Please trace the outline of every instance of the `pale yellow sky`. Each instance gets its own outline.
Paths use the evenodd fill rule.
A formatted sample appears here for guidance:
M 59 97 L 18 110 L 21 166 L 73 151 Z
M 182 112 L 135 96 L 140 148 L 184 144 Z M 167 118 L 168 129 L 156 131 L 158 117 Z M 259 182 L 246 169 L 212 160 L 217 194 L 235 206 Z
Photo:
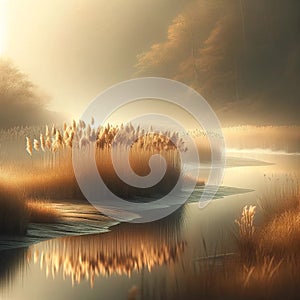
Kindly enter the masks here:
M 7 31 L 7 1 L 5 0 L 0 0 L 0 55 L 3 55 L 5 50 L 5 46 Z
M 0 19 L 0 43 L 1 55 L 12 60 L 21 70 L 29 75 L 31 80 L 41 88 L 51 99 L 48 108 L 53 110 L 66 112 L 74 116 L 79 116 L 89 102 L 102 91 L 112 85 L 121 81 L 130 79 L 133 75 L 137 55 L 146 50 L 155 42 L 166 37 L 168 25 L 186 2 L 182 0 L 155 0 L 151 1 L 129 0 L 116 0 L 112 1 L 102 0 L 53 0 L 49 1 L 33 0 L 0 0 L 1 6 Z
M 199 0 L 39 0 L 0 0 L 0 56 L 9 59 L 40 88 L 39 94 L 48 95 L 48 109 L 67 113 L 71 116 L 80 116 L 90 101 L 107 88 L 119 82 L 139 76 L 161 76 L 178 80 L 193 86 L 203 95 L 216 112 L 223 124 L 299 124 L 299 54 L 299 3 L 292 0 L 284 1 L 273 7 L 265 6 L 264 1 L 256 0 L 251 1 L 241 10 L 241 1 Z M 195 52 L 201 61 L 197 67 L 197 77 L 192 63 L 191 47 L 196 47 Z M 177 27 L 179 14 L 189 21 L 186 28 Z M 193 32 L 193 42 L 188 37 L 187 32 Z M 239 30 L 245 26 L 243 35 Z M 138 62 L 141 70 L 136 67 Z

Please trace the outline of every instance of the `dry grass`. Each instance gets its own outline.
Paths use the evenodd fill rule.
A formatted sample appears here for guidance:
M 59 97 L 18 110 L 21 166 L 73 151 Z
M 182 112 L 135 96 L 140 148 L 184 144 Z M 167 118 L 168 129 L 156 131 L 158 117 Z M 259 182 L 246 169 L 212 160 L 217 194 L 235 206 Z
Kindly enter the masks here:
M 55 222 L 59 220 L 59 213 L 52 208 L 50 204 L 43 200 L 26 200 L 25 195 L 19 191 L 23 189 L 21 189 L 6 182 L 0 184 L 0 234 L 7 234 L 22 235 L 26 233 L 29 222 L 42 223 L 46 223 Z
M 254 222 L 254 218 L 256 206 L 249 205 L 249 209 L 246 205 L 243 209 L 242 214 L 240 218 L 235 220 L 235 221 L 238 225 L 239 229 L 239 233 L 240 239 L 252 239 L 254 235 L 255 231 L 255 228 L 253 222 Z
M 133 171 L 140 176 L 145 176 L 151 171 L 148 164 L 150 157 L 154 154 L 160 154 L 167 160 L 167 167 L 166 172 L 162 180 L 153 186 L 148 188 L 138 188 L 125 183 L 120 179 L 116 173 L 112 163 L 111 153 L 111 149 L 105 149 L 98 151 L 96 157 L 98 170 L 104 182 L 109 189 L 112 192 L 121 198 L 133 201 L 138 197 L 140 199 L 143 197 L 152 197 L 150 198 L 158 197 L 160 198 L 170 192 L 176 184 L 179 178 L 181 172 L 180 167 L 179 158 L 177 157 L 178 153 L 170 153 L 167 151 L 140 151 L 135 147 L 130 150 L 130 162 Z M 119 167 L 125 168 L 120 161 Z M 121 154 L 122 149 L 118 150 Z M 156 173 L 156 170 L 152 171 Z
M 237 244 L 241 255 L 245 261 L 252 261 L 253 257 L 253 252 L 255 252 L 255 249 L 253 247 L 255 239 L 256 239 L 255 234 L 255 230 L 254 221 L 255 211 L 256 207 L 251 205 L 250 204 L 249 209 L 247 205 L 243 208 L 241 217 L 240 218 L 235 220 L 235 222 L 238 226 L 239 232 L 239 234 L 237 238 Z
M 241 215 L 236 221 L 238 230 L 237 239 L 237 253 L 233 256 L 225 256 L 217 259 L 197 260 L 193 268 L 185 271 L 188 275 L 181 278 L 180 285 L 164 298 L 169 299 L 186 299 L 187 295 L 189 299 L 199 299 L 199 294 L 204 299 L 280 299 L 284 298 L 293 299 L 298 299 L 300 291 L 300 275 L 299 271 L 300 265 L 300 218 L 299 195 L 299 182 L 296 177 L 287 176 L 283 181 L 287 184 L 280 185 L 281 180 L 273 180 L 280 186 L 275 189 L 272 180 L 269 181 L 272 186 L 272 193 L 264 195 L 263 201 L 264 209 L 271 209 L 270 213 L 264 214 L 264 221 L 259 226 L 255 221 L 255 210 L 253 206 L 243 208 Z
M 28 197 L 55 199 L 84 199 L 75 178 L 72 162 L 72 146 L 79 150 L 79 155 L 92 155 L 91 149 L 95 147 L 98 169 L 104 181 L 114 193 L 123 198 L 129 199 L 138 196 L 151 196 L 154 192 L 158 194 L 165 194 L 174 187 L 180 173 L 179 152 L 184 150 L 182 141 L 177 134 L 169 132 L 162 134 L 155 133 L 142 135 L 141 139 L 137 138 L 142 131 L 131 126 L 123 127 L 107 125 L 107 127 L 97 129 L 81 121 L 70 125 L 64 124 L 63 128 L 59 129 L 54 126 L 50 129 L 46 125 L 46 132 L 41 134 L 33 129 L 31 135 L 29 129 L 24 129 L 21 133 L 17 130 L 4 133 L 3 144 L 8 154 L 12 147 L 15 153 L 20 146 L 14 145 L 14 138 L 20 139 L 24 134 L 32 136 L 24 140 L 26 149 L 21 145 L 20 157 L 25 154 L 25 158 L 16 164 L 12 163 L 2 167 L 2 177 L 10 178 L 23 189 Z M 120 180 L 113 168 L 111 160 L 111 147 L 117 147 L 120 154 L 126 149 L 130 148 L 130 160 L 133 170 L 139 175 L 146 175 L 149 169 L 148 162 L 151 155 L 159 153 L 164 156 L 167 162 L 167 174 L 159 184 L 150 189 L 139 189 L 129 186 Z M 40 136 L 39 140 L 33 136 Z M 113 142 L 116 136 L 117 141 Z M 121 168 L 126 168 L 121 164 Z
M 284 213 L 284 212 L 297 209 L 300 203 L 300 183 L 299 179 L 296 175 L 286 174 L 281 176 L 277 176 L 271 175 L 271 177 L 265 177 L 265 192 L 261 196 L 258 201 L 258 203 L 264 214 L 266 218 L 271 218 L 278 214 Z
M 254 221 L 255 211 L 250 212 L 250 209 L 244 208 L 241 219 L 237 222 L 239 229 L 239 234 L 238 243 L 245 245 L 240 250 L 240 255 L 244 264 L 248 264 L 248 270 L 262 265 L 266 265 L 266 259 L 268 259 L 270 264 L 269 271 L 260 272 L 260 274 L 268 273 L 274 275 L 274 268 L 279 271 L 279 265 L 283 265 L 283 269 L 292 269 L 291 261 L 295 260 L 300 263 L 300 255 L 299 251 L 300 247 L 300 203 L 299 182 L 297 178 L 292 176 L 285 176 L 284 181 L 278 180 L 274 180 L 277 184 L 272 190 L 273 193 L 269 193 L 269 199 L 266 195 L 261 199 L 260 204 L 264 213 L 264 222 L 259 226 L 254 226 L 253 219 Z
M 29 220 L 29 217 L 27 209 L 21 193 L 18 191 L 17 187 L 12 185 L 8 183 L 0 183 L 0 234 L 25 234 Z
M 271 258 L 265 257 L 262 263 L 253 264 L 250 266 L 244 265 L 242 261 L 237 261 L 236 258 L 225 258 L 219 261 L 217 265 L 211 266 L 211 262 L 205 262 L 197 266 L 197 270 L 194 272 L 185 271 L 188 275 L 180 283 L 180 288 L 174 288 L 170 295 L 167 295 L 164 299 L 225 299 L 231 300 L 236 299 L 281 299 L 285 290 L 282 285 L 279 273 L 279 269 L 281 272 L 281 263 L 276 262 Z M 282 282 L 287 282 L 284 279 Z
M 92 157 L 94 149 L 98 168 L 104 182 L 113 193 L 122 198 L 131 200 L 142 197 L 150 198 L 157 195 L 161 196 L 170 192 L 177 182 L 180 174 L 180 161 L 179 152 L 185 151 L 183 140 L 179 136 L 179 134 L 168 131 L 164 133 L 151 132 L 147 133 L 139 127 L 135 128 L 130 124 L 126 126 L 114 126 L 108 125 L 104 127 L 94 128 L 94 124 L 86 124 L 82 121 L 74 122 L 70 125 L 65 124 L 61 130 L 54 127 L 50 130 L 47 125 L 45 133 L 40 133 L 40 140 L 27 138 L 26 149 L 32 161 L 31 172 L 30 176 L 26 175 L 24 182 L 24 189 L 29 197 L 65 199 L 84 199 L 75 179 L 72 162 L 72 155 L 81 159 L 87 156 Z M 125 158 L 123 154 L 129 150 L 130 164 L 135 173 L 141 176 L 146 175 L 150 170 L 148 164 L 150 157 L 154 154 L 159 154 L 165 157 L 167 165 L 166 173 L 161 181 L 151 188 L 137 188 L 124 183 L 117 175 L 113 166 L 111 157 L 112 149 L 116 149 L 120 158 L 118 166 L 127 172 L 127 167 L 124 163 Z M 89 174 L 89 170 L 85 171 Z
M 256 244 L 258 245 L 259 252 L 277 257 L 278 258 L 284 258 L 296 256 L 300 259 L 299 251 L 300 247 L 300 212 L 298 208 L 297 210 L 293 211 L 287 211 L 283 213 L 276 216 L 260 229 L 258 233 Z
M 84 199 L 76 180 L 72 166 L 71 162 L 66 160 L 62 163 L 60 168 L 56 168 L 47 170 L 40 169 L 36 169 L 26 174 L 20 175 L 19 179 L 15 180 L 22 180 L 23 189 L 26 191 L 26 196 L 30 198 L 47 199 L 57 199 L 61 200 L 76 199 Z
M 224 128 L 223 131 L 226 140 L 226 144 L 228 148 L 236 148 L 240 149 L 259 148 L 277 150 L 282 150 L 288 152 L 300 152 L 300 126 L 237 126 L 233 127 Z
M 78 124 L 74 122 L 70 125 L 65 124 L 60 128 L 46 126 L 45 132 L 40 128 L 17 128 L 0 132 L 0 157 L 3 161 L 1 165 L 1 179 L 4 185 L 0 187 L 0 216 L 1 232 L 6 233 L 25 233 L 30 215 L 31 221 L 41 222 L 54 220 L 55 214 L 47 209 L 38 208 L 38 204 L 26 206 L 24 199 L 30 198 L 39 199 L 82 200 L 86 201 L 76 181 L 72 161 L 72 147 L 78 149 L 80 155 L 92 155 L 91 149 L 95 149 L 97 162 L 100 174 L 111 191 L 120 197 L 132 200 L 142 196 L 146 197 L 161 196 L 167 193 L 173 188 L 177 181 L 180 173 L 179 152 L 185 150 L 182 140 L 177 133 L 168 132 L 162 133 L 145 133 L 139 128 L 135 128 L 131 125 L 125 126 L 110 126 L 96 128 L 79 120 Z M 152 154 L 160 154 L 165 157 L 167 164 L 167 172 L 162 181 L 150 189 L 139 189 L 128 185 L 119 179 L 112 165 L 111 158 L 111 151 L 112 147 L 117 147 L 120 155 L 125 149 L 130 149 L 130 163 L 135 173 L 141 176 L 146 175 L 149 170 L 148 162 Z M 14 190 L 3 187 L 10 182 L 14 184 Z M 16 220 L 11 219 L 12 211 L 15 211 Z M 121 168 L 128 170 L 121 162 Z
M 27 207 L 29 215 L 30 221 L 30 222 L 35 223 L 51 223 L 59 221 L 60 217 L 61 217 L 58 211 L 54 208 L 53 208 L 52 204 L 48 202 L 45 200 L 37 200 L 29 199 L 27 202 Z
M 145 132 L 139 127 L 135 128 L 131 125 L 110 126 L 95 128 L 93 121 L 90 125 L 80 121 L 69 125 L 65 123 L 61 128 L 55 126 L 43 128 L 18 128 L 1 132 L 0 137 L 2 148 L 1 158 L 5 158 L 8 154 L 13 156 L 6 158 L 2 168 L 1 176 L 13 179 L 25 192 L 27 197 L 58 199 L 84 199 L 75 178 L 72 163 L 72 147 L 78 148 L 80 153 L 91 155 L 91 149 L 95 147 L 98 169 L 105 183 L 117 195 L 128 200 L 143 196 L 148 197 L 167 194 L 175 185 L 181 170 L 179 153 L 185 150 L 185 146 L 178 133 L 168 131 L 161 133 L 154 132 L 150 133 Z M 110 156 L 112 147 L 117 147 L 120 154 L 125 149 L 130 149 L 130 162 L 133 170 L 140 176 L 147 174 L 149 170 L 148 161 L 152 154 L 161 154 L 167 161 L 167 171 L 162 181 L 152 188 L 146 189 L 140 189 L 129 186 L 119 179 L 112 165 Z M 206 148 L 204 141 L 202 137 L 201 141 L 204 155 L 200 156 L 202 160 L 210 150 Z
M 299 178 L 291 175 L 287 175 L 280 178 L 272 178 L 275 180 L 269 180 L 270 185 L 265 187 L 269 189 L 269 197 L 265 195 L 261 197 L 259 202 L 265 217 L 265 223 L 258 229 L 256 245 L 257 243 L 261 251 L 275 255 L 285 257 L 288 255 L 298 254 L 300 259 L 298 252 L 300 248 L 300 191 Z
M 63 194 L 63 186 L 59 185 L 63 182 L 60 175 L 53 172 L 50 177 L 45 177 L 40 174 L 25 174 L 20 171 L 19 175 L 11 176 L 8 174 L 2 178 L 2 182 L 0 184 L 0 234 L 7 234 L 22 235 L 26 233 L 29 222 L 54 222 L 58 220 L 58 214 L 50 208 L 44 200 L 27 201 L 27 194 L 34 196 L 38 195 L 37 199 L 44 198 L 40 196 L 52 195 L 60 190 L 62 196 Z M 71 191 L 67 190 L 65 193 L 66 196 Z M 74 184 L 76 182 L 74 178 Z
M 74 175 L 72 164 L 70 159 L 62 162 L 60 167 L 58 167 L 51 169 L 46 169 L 42 166 L 34 165 L 26 168 L 12 163 L 10 168 L 2 168 L 0 177 L 3 183 L 12 182 L 16 186 L 19 191 L 21 191 L 25 198 L 48 199 L 59 199 L 63 200 L 72 199 L 83 199 L 83 198 Z
M 186 269 L 184 279 L 180 283 L 180 289 L 173 288 L 172 294 L 163 298 L 170 299 L 187 299 L 199 299 L 199 295 L 204 299 L 280 299 L 287 296 L 287 292 L 292 292 L 295 299 L 300 293 L 300 276 L 299 272 L 300 264 L 300 221 L 299 198 L 299 179 L 288 176 L 280 179 L 275 178 L 267 179 L 266 191 L 260 200 L 260 206 L 265 216 L 265 222 L 258 227 L 255 223 L 255 211 L 253 207 L 245 207 L 241 216 L 237 219 L 238 231 L 237 239 L 238 251 L 237 255 L 233 257 L 225 257 L 219 262 L 212 265 L 211 261 L 200 263 L 192 269 Z M 21 176 L 16 176 L 15 182 L 23 183 L 22 189 L 26 189 L 27 195 L 38 197 L 54 197 L 71 198 L 80 194 L 71 168 L 70 153 L 64 147 L 62 152 L 56 151 L 43 161 L 43 150 L 36 151 L 38 164 L 33 166 L 32 171 Z M 21 197 L 12 190 L 5 190 L 0 185 L 0 220 L 4 225 L 0 227 L 10 232 L 21 232 L 30 219 L 45 222 L 57 220 L 59 215 L 46 204 L 36 203 L 25 205 Z M 280 130 L 269 128 L 262 130 L 261 137 L 270 135 L 270 141 L 260 145 L 257 141 L 256 129 L 248 129 L 249 142 L 242 145 L 249 147 L 271 146 L 287 128 L 280 128 Z M 108 147 L 100 147 L 99 157 L 105 157 L 100 163 L 100 168 L 110 183 L 115 181 L 110 161 L 105 158 L 111 152 Z M 137 160 L 132 162 L 133 169 L 138 173 L 146 170 L 145 165 L 139 170 L 141 156 L 132 155 Z M 286 138 L 297 142 L 298 134 L 292 127 Z M 12 214 L 20 216 L 20 219 L 10 220 Z M 122 194 L 132 195 L 123 186 Z M 238 132 L 236 139 L 237 144 L 240 136 Z M 178 165 L 171 163 L 172 168 Z

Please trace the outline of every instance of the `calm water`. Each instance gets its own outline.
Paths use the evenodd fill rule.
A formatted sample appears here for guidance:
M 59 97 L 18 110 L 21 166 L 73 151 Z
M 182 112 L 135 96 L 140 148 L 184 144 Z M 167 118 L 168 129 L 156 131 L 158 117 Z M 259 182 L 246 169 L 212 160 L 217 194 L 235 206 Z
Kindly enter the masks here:
M 60 237 L 33 244 L 32 241 L 37 241 L 38 232 L 34 235 L 36 228 L 31 228 L 31 239 L 27 240 L 29 246 L 0 252 L 0 299 L 14 299 L 18 300 L 37 299 L 125 299 L 136 294 L 138 299 L 164 298 L 164 295 L 174 292 L 180 294 L 181 283 L 188 270 L 193 270 L 201 257 L 235 252 L 233 233 L 235 229 L 234 219 L 238 217 L 246 204 L 256 204 L 259 197 L 275 186 L 278 178 L 290 174 L 299 174 L 300 155 L 265 154 L 245 153 L 239 154 L 237 159 L 229 159 L 223 182 L 223 187 L 218 194 L 218 198 L 201 210 L 196 203 L 190 203 L 167 219 L 147 224 L 116 224 L 105 218 L 101 219 L 101 233 L 89 235 Z M 79 226 L 82 234 L 99 231 L 94 212 L 85 211 L 82 220 L 89 220 L 88 224 L 84 221 Z M 77 234 L 71 219 L 68 224 L 64 224 L 71 234 Z M 57 230 L 48 228 L 50 237 L 55 237 Z M 74 212 L 70 206 L 66 211 L 71 217 Z M 13 241 L 11 245 L 16 245 L 19 241 Z M 261 218 L 258 212 L 257 221 Z

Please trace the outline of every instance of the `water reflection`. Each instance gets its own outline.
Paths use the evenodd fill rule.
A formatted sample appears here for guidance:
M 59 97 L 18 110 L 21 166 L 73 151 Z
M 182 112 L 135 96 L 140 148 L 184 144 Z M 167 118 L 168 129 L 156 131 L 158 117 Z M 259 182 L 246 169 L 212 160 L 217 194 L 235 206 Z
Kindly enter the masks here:
M 6 288 L 11 288 L 13 287 L 13 283 L 16 276 L 22 276 L 27 266 L 26 260 L 27 254 L 27 248 L 16 248 L 18 249 L 13 249 L 2 251 L 0 253 L 0 288 L 3 293 Z
M 41 243 L 27 249 L 0 251 L 0 299 L 6 299 L 97 299 L 124 299 L 133 286 L 137 287 L 142 299 L 166 298 L 167 293 L 177 298 L 181 296 L 186 298 L 184 282 L 193 277 L 194 271 L 201 257 L 231 252 L 235 251 L 233 232 L 235 219 L 240 215 L 242 208 L 246 205 L 257 205 L 257 199 L 268 191 L 268 182 L 273 190 L 273 183 L 268 178 L 299 172 L 299 156 L 260 156 L 251 156 L 251 158 L 272 163 L 272 165 L 265 164 L 244 166 L 233 168 L 227 168 L 223 182 L 224 186 L 255 190 L 255 192 L 231 195 L 226 194 L 224 199 L 214 201 L 203 210 L 199 210 L 197 204 L 188 204 L 185 208 L 166 219 L 158 222 L 147 224 L 121 224 L 112 228 L 111 232 L 95 235 L 76 237 L 67 237 Z M 73 288 L 70 281 L 75 285 L 80 282 L 79 286 Z M 9 293 L 5 292 L 5 288 L 10 286 Z M 48 273 L 49 280 L 44 279 Z M 94 289 L 89 288 L 95 284 Z
M 64 279 L 71 278 L 72 284 L 79 283 L 84 279 L 89 281 L 92 288 L 94 285 L 95 277 L 117 275 L 125 275 L 130 277 L 133 272 L 138 272 L 145 269 L 151 272 L 152 268 L 156 266 L 169 265 L 173 264 L 179 260 L 185 249 L 186 243 L 181 237 L 180 231 L 184 212 L 184 207 L 167 218 L 150 224 L 122 224 L 115 227 L 111 232 L 102 234 L 72 237 L 65 237 L 52 240 L 30 247 L 27 257 L 28 261 L 39 265 L 41 270 L 45 272 L 47 277 L 52 276 L 54 279 L 58 274 L 62 274 Z

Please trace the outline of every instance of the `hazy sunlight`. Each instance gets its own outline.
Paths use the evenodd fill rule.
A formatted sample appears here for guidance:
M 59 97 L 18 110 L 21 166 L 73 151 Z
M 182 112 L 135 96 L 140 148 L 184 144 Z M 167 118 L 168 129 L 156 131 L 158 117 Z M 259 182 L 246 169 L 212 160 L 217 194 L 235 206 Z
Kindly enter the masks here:
M 5 0 L 0 0 L 0 55 L 3 55 L 5 47 L 6 31 L 6 17 L 7 1 Z

